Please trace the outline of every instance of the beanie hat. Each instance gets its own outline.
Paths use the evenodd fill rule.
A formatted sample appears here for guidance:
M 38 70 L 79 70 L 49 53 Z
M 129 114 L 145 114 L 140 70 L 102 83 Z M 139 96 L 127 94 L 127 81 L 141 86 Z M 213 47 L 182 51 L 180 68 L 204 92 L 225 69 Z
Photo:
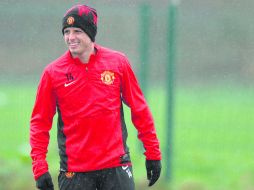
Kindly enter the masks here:
M 62 32 L 64 35 L 64 29 L 70 27 L 76 27 L 82 29 L 90 38 L 93 42 L 95 41 L 95 37 L 97 32 L 97 14 L 96 10 L 88 6 L 78 4 L 80 5 L 76 5 L 71 8 L 66 12 L 62 21 Z

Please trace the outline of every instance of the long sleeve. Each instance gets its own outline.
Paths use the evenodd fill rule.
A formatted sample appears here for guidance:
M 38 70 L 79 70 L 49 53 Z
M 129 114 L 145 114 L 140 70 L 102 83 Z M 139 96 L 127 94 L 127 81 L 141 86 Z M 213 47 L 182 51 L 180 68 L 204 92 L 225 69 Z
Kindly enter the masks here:
M 48 171 L 48 165 L 46 160 L 46 156 L 49 142 L 49 132 L 52 126 L 52 122 L 54 115 L 56 111 L 56 100 L 53 92 L 52 85 L 52 81 L 46 69 L 42 75 L 37 91 L 37 94 L 31 118 L 30 125 L 30 138 L 31 152 L 30 154 L 32 159 L 32 163 L 34 178 L 37 179 L 43 174 Z
M 130 107 L 132 121 L 134 125 L 138 131 L 138 137 L 142 142 L 145 149 L 145 155 L 147 160 L 161 160 L 161 153 L 159 147 L 159 142 L 157 137 L 153 118 L 140 87 L 133 71 L 126 57 L 122 62 L 123 69 L 122 84 L 121 88 L 122 92 L 122 98 L 125 104 Z

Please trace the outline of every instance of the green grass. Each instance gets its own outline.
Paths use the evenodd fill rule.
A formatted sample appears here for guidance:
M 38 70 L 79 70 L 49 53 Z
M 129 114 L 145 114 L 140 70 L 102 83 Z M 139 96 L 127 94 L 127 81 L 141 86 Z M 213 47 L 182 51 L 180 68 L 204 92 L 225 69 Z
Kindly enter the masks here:
M 238 88 L 232 87 L 222 86 L 220 87 L 206 88 L 186 89 L 179 90 L 179 93 L 177 97 L 175 134 L 174 161 L 175 176 L 174 178 L 177 182 L 181 182 L 185 179 L 201 181 L 204 185 L 213 189 L 238 189 L 235 184 L 240 182 L 241 178 L 247 174 L 254 171 L 253 151 L 251 151 L 254 143 L 252 136 L 254 120 L 253 115 L 254 111 L 253 90 L 239 87 Z M 241 186 L 239 189 L 243 189 Z
M 254 90 L 246 87 L 238 86 L 223 86 L 217 86 L 186 88 L 177 88 L 175 94 L 175 106 L 173 150 L 172 158 L 173 164 L 171 189 L 184 190 L 197 190 L 201 189 L 222 190 L 242 190 L 254 188 L 254 142 L 253 138 L 254 130 L 253 126 L 254 122 L 254 103 L 253 98 Z M 1 130 L 0 137 L 2 142 L 0 148 L 1 155 L 0 160 L 1 167 L 0 176 L 0 189 L 33 189 L 34 185 L 31 172 L 31 162 L 28 156 L 29 152 L 29 121 L 35 97 L 36 85 L 10 85 L 6 86 L 0 85 L 0 122 Z M 148 98 L 147 98 L 155 119 L 158 134 L 163 152 L 169 146 L 165 144 L 165 128 L 167 127 L 165 123 L 167 116 L 165 109 L 166 95 L 162 88 L 151 89 Z M 130 123 L 130 117 L 127 117 L 129 133 L 129 137 L 128 141 L 134 166 L 134 175 L 139 186 L 142 190 L 142 184 L 146 184 L 145 178 L 144 157 L 138 144 L 136 130 Z M 49 163 L 51 171 L 56 181 L 58 168 L 58 152 L 56 142 L 56 128 L 54 123 L 51 133 L 51 141 L 49 149 Z M 18 180 L 14 183 L 6 183 L 6 177 L 15 175 Z M 162 179 L 156 187 L 162 190 Z M 163 175 L 164 175 L 167 163 L 163 162 Z M 129 110 L 125 109 L 126 115 L 129 115 Z

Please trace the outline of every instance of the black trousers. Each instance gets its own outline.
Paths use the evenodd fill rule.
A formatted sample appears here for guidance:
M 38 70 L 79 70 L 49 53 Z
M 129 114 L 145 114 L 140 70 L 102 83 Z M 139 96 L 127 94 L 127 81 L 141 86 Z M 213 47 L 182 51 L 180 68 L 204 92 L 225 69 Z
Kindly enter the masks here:
M 132 168 L 131 166 L 122 166 L 120 167 L 112 168 L 101 170 L 89 172 L 85 172 L 81 173 L 81 172 L 76 173 L 70 172 L 60 172 L 58 178 L 59 190 L 135 190 Z

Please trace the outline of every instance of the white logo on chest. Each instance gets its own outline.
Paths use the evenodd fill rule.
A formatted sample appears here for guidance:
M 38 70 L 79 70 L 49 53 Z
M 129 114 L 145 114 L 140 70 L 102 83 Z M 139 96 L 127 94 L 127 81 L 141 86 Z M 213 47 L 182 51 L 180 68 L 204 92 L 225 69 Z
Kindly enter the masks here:
M 75 83 L 77 81 L 71 81 L 73 82 L 66 83 L 65 82 L 64 87 L 67 87 Z

